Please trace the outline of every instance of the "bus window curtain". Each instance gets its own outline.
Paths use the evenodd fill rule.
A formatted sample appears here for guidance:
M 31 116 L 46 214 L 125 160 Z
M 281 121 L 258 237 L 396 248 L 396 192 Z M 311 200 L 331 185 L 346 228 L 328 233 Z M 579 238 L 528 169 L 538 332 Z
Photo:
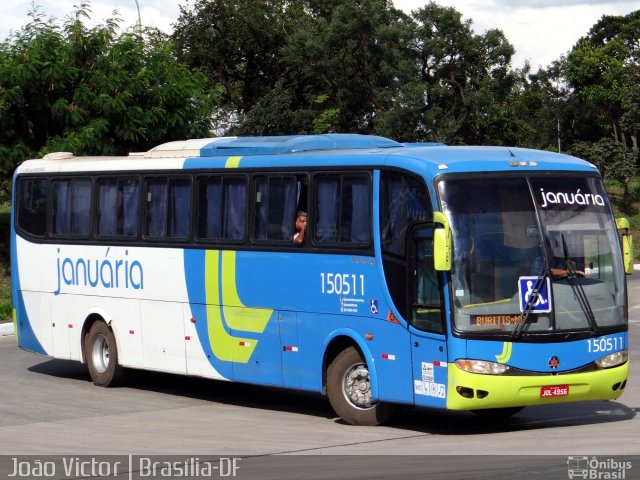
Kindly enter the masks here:
M 54 223 L 54 234 L 81 235 L 87 235 L 90 233 L 91 225 L 90 219 L 91 215 L 91 183 L 86 180 L 63 180 L 56 183 L 56 207 Z
M 342 240 L 354 243 L 369 243 L 371 233 L 369 228 L 370 222 L 370 207 L 369 184 L 367 178 L 354 178 L 351 188 L 352 192 L 352 210 L 347 218 L 351 218 L 350 238 Z
M 245 235 L 246 209 L 246 189 L 244 180 L 238 179 L 230 179 L 225 182 L 225 193 L 224 197 L 226 201 L 226 205 L 224 223 L 224 238 L 231 240 L 242 240 Z
M 184 238 L 189 236 L 190 226 L 190 208 L 191 190 L 189 181 L 180 179 L 175 181 L 170 182 L 170 212 L 168 236 L 174 238 Z
M 255 219 L 255 238 L 258 240 L 266 240 L 268 204 L 268 194 L 266 178 L 262 177 L 256 180 Z
M 122 230 L 121 234 L 130 237 L 134 237 L 138 235 L 139 221 L 139 204 L 140 206 L 139 184 L 137 180 L 124 180 L 121 185 L 122 189 Z
M 111 179 L 98 182 L 98 235 L 103 236 L 113 236 L 117 235 L 117 216 L 118 210 L 117 199 L 118 197 L 117 180 Z
M 66 234 L 71 233 L 70 189 L 68 181 L 57 181 L 55 184 L 55 193 L 56 203 L 54 223 L 54 234 Z
M 284 202 L 281 221 L 281 238 L 276 240 L 288 240 L 292 239 L 295 232 L 295 221 L 297 204 L 298 190 L 297 182 L 292 178 L 285 178 L 282 185 L 283 189 Z
M 91 228 L 91 182 L 86 180 L 71 181 L 71 234 L 84 236 L 89 235 Z
M 385 236 L 386 242 L 385 246 L 387 250 L 393 253 L 398 254 L 404 253 L 404 247 L 402 243 L 403 238 L 401 232 L 403 222 L 402 219 L 405 215 L 405 211 L 403 203 L 404 197 L 402 189 L 402 182 L 389 182 L 388 185 L 386 203 L 388 206 L 388 223 L 386 226 Z
M 339 191 L 339 178 L 323 178 L 318 181 L 317 186 L 318 191 L 317 196 L 316 232 L 315 237 L 316 241 L 323 243 L 333 243 L 337 241 L 340 202 L 338 193 Z
M 298 188 L 295 177 L 274 176 L 270 177 L 263 177 L 256 179 L 255 184 L 256 191 L 255 208 L 255 236 L 256 240 L 290 241 L 294 234 L 294 227 L 297 204 Z M 244 225 L 243 215 L 237 215 L 237 219 Z M 243 190 L 239 190 L 237 195 L 244 195 Z M 244 207 L 244 202 L 240 201 L 237 205 Z
M 147 188 L 148 195 L 147 200 L 147 214 L 146 219 L 147 223 L 146 234 L 150 237 L 159 237 L 164 236 L 166 229 L 166 206 L 167 186 L 166 181 L 149 181 Z
M 204 219 L 205 223 L 203 234 L 202 236 L 209 239 L 219 239 L 221 236 L 221 228 L 220 224 L 221 212 L 221 180 L 218 178 L 205 180 L 206 184 L 205 191 L 206 198 L 205 205 L 205 215 Z

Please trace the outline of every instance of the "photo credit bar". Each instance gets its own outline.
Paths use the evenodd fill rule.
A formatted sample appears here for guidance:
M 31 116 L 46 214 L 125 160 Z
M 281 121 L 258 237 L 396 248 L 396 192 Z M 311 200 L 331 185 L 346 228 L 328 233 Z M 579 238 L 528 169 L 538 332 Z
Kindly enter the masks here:
M 561 480 L 572 479 L 629 480 L 640 478 L 633 467 L 640 465 L 640 455 L 572 455 L 467 455 L 402 455 L 398 454 L 380 455 L 368 455 L 256 454 L 252 455 L 227 453 L 223 455 L 51 455 L 0 455 L 0 480 L 33 479 L 75 480 L 87 478 L 129 480 L 170 479 L 299 480 L 303 478 L 318 480 L 331 480 L 356 477 L 371 480 L 385 480 L 395 478 L 406 480 L 456 480 L 462 478 L 477 480 L 510 480 L 521 477 L 531 480 Z
M 174 455 L 168 456 L 152 455 L 148 456 L 134 455 L 111 456 L 103 455 L 54 456 L 50 455 L 37 456 L 5 455 L 0 458 L 0 479 L 49 479 L 53 480 L 93 478 L 112 478 L 133 480 L 163 478 L 180 479 L 214 479 L 239 477 L 241 462 L 241 457 L 195 456 L 184 456 Z

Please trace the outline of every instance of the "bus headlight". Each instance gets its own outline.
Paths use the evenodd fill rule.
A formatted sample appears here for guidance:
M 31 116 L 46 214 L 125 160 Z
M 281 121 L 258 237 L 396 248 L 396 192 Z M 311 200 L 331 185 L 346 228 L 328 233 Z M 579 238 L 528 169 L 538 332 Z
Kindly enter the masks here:
M 620 350 L 622 351 L 615 352 L 602 357 L 596 360 L 595 363 L 601 368 L 609 368 L 614 367 L 620 365 L 624 363 L 628 360 L 628 350 Z
M 462 370 L 466 372 L 479 374 L 492 375 L 497 375 L 504 374 L 510 367 L 504 364 L 480 360 L 459 359 L 455 361 L 455 365 Z

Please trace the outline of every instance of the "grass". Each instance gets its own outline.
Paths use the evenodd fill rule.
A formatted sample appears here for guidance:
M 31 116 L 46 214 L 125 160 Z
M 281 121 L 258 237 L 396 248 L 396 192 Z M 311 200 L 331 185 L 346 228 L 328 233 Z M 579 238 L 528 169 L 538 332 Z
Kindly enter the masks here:
M 11 289 L 10 284 L 10 265 L 9 261 L 10 257 L 9 249 L 10 215 L 10 206 L 7 202 L 0 205 L 0 322 L 12 319 Z
M 7 321 L 12 318 L 11 290 L 10 285 L 10 266 L 9 262 L 10 256 L 9 248 L 10 216 L 10 205 L 3 202 L 0 206 L 0 322 Z M 622 198 L 623 188 L 619 183 L 611 180 L 606 181 L 606 186 L 616 217 L 623 216 L 627 217 L 630 221 L 634 238 L 634 258 L 640 261 L 640 177 L 635 177 L 631 182 L 629 188 L 631 201 L 629 205 L 624 208 L 624 213 L 621 209 L 623 205 Z

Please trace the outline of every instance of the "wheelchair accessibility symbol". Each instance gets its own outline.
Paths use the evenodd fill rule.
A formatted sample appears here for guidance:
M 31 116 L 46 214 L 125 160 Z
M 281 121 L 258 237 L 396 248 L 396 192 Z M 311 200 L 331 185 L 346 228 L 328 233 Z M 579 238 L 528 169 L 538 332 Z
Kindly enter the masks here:
M 378 304 L 378 300 L 376 299 L 371 299 L 370 304 L 370 311 L 372 315 L 377 315 L 379 312 Z
M 534 302 L 532 307 L 531 312 L 538 313 L 547 313 L 551 312 L 552 305 L 551 290 L 551 283 L 549 278 L 546 278 L 542 285 Z M 528 303 L 533 297 L 534 289 L 538 280 L 538 277 L 532 276 L 528 277 L 519 277 L 518 283 L 519 289 L 520 311 L 524 311 Z

